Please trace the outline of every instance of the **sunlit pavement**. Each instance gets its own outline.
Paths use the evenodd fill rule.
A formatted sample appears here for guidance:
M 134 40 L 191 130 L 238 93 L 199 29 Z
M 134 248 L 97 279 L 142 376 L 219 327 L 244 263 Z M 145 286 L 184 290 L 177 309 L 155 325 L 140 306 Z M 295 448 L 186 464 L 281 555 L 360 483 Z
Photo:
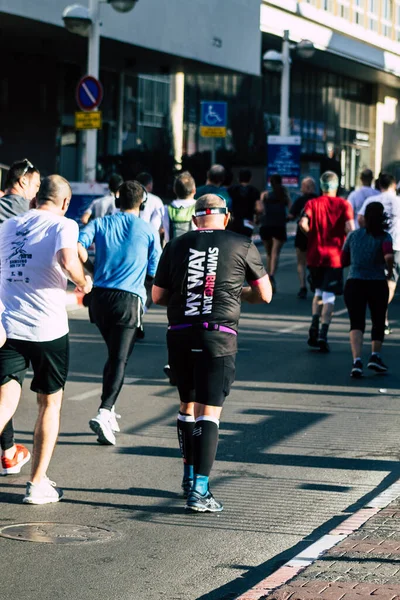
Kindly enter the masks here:
M 152 308 L 146 317 L 146 338 L 136 346 L 127 369 L 127 379 L 116 409 L 122 416 L 116 447 L 99 447 L 86 422 L 97 412 L 105 354 L 103 342 L 88 320 L 85 308 L 70 312 L 72 357 L 59 443 L 48 475 L 64 489 L 65 499 L 59 504 L 39 508 L 20 504 L 29 471 L 28 465 L 20 475 L 0 479 L 1 525 L 43 521 L 108 528 L 120 535 L 102 543 L 48 544 L 30 543 L 0 538 L 1 577 L 5 600 L 50 600 L 68 597 L 78 600 L 229 600 L 244 592 L 330 529 L 337 518 L 350 513 L 400 477 L 398 439 L 400 380 L 398 372 L 400 312 L 397 299 L 390 310 L 395 330 L 384 345 L 384 358 L 391 370 L 386 377 L 367 372 L 361 381 L 350 380 L 351 357 L 348 340 L 348 319 L 341 299 L 330 334 L 331 354 L 321 355 L 306 346 L 311 300 L 299 300 L 293 245 L 285 247 L 277 279 L 278 291 L 270 307 L 246 307 L 241 320 L 236 382 L 226 403 L 221 423 L 219 450 L 211 481 L 214 496 L 223 501 L 226 510 L 217 515 L 187 515 L 180 494 L 181 466 L 176 437 L 177 394 L 164 377 L 166 317 L 164 309 Z M 27 380 L 16 420 L 19 441 L 31 447 L 36 405 Z M 367 362 L 369 345 L 363 353 Z

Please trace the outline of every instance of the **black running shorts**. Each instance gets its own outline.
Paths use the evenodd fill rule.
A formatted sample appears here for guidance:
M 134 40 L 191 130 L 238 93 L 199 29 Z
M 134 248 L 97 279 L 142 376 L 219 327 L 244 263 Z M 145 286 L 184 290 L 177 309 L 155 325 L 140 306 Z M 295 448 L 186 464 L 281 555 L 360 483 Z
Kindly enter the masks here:
M 235 365 L 236 355 L 214 356 L 204 348 L 200 351 L 190 343 L 185 344 L 181 336 L 174 336 L 169 333 L 168 338 L 169 364 L 176 379 L 181 402 L 189 403 L 194 401 L 205 405 L 222 407 L 225 399 L 229 394 L 235 378 Z
M 69 340 L 68 334 L 55 340 L 42 342 L 37 342 L 13 339 L 7 339 L 5 344 L 0 350 L 0 386 L 5 384 L 14 379 L 22 386 L 26 372 L 31 363 L 34 375 L 31 385 L 31 391 L 43 394 L 52 394 L 64 388 L 67 377 L 69 365 Z
M 298 227 L 296 232 L 295 241 L 295 248 L 299 248 L 298 249 L 303 252 L 307 252 L 308 243 L 308 239 L 307 237 L 299 227 Z
M 338 296 L 343 294 L 343 268 L 323 267 L 308 267 L 309 271 L 309 275 L 308 279 L 310 284 L 311 289 L 314 293 L 317 288 L 323 292 L 330 292 Z
M 263 241 L 270 241 L 273 239 L 277 239 L 278 241 L 287 242 L 287 235 L 286 226 L 262 226 L 260 229 L 260 236 Z

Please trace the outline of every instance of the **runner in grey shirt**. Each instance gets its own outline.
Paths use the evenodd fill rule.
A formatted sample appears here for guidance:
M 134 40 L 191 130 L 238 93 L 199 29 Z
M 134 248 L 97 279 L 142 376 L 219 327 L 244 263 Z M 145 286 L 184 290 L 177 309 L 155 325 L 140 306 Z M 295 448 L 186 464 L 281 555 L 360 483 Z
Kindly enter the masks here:
M 119 187 L 123 184 L 123 179 L 119 174 L 114 174 L 110 177 L 109 186 L 110 194 L 96 199 L 90 204 L 81 217 L 81 221 L 85 226 L 91 218 L 101 218 L 107 215 L 115 214 L 116 210 L 115 200 Z
M 25 213 L 29 210 L 31 202 L 35 199 L 40 187 L 40 172 L 27 158 L 13 163 L 9 169 L 5 184 L 6 192 L 0 199 L 0 224 L 11 218 Z M 1 471 L 3 475 L 19 473 L 22 467 L 30 458 L 30 454 L 27 448 L 20 444 L 15 444 L 13 424 L 11 419 L 6 425 L 0 437 L 1 455 Z
M 357 216 L 365 201 L 370 198 L 379 194 L 379 191 L 372 187 L 373 176 L 373 172 L 369 169 L 364 169 L 361 173 L 360 177 L 362 186 L 358 189 L 350 193 L 348 200 L 353 207 L 355 224 L 355 228 L 358 229 L 359 225 L 357 220 Z
M 30 203 L 36 196 L 40 187 L 40 173 L 28 159 L 23 159 L 12 164 L 8 173 L 5 184 L 5 194 L 0 199 L 0 224 L 10 218 L 24 213 L 28 211 L 30 207 Z

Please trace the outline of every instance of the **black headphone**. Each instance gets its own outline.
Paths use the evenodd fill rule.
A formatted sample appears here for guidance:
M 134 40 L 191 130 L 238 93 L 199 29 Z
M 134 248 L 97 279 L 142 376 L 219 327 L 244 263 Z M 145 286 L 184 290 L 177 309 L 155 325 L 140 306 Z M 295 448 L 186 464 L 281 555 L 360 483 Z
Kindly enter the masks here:
M 139 210 L 142 211 L 145 209 L 147 201 L 148 201 L 148 193 L 145 187 L 139 182 L 137 182 L 141 185 L 143 192 L 143 199 L 139 207 Z

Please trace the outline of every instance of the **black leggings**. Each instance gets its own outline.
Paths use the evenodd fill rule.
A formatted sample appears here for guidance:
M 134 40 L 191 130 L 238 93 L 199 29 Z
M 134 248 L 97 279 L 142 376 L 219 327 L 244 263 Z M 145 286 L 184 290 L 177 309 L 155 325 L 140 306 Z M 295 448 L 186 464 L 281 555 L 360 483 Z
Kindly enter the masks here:
M 100 408 L 112 409 L 117 399 L 123 385 L 126 365 L 131 354 L 136 340 L 136 329 L 141 323 L 142 312 L 140 298 L 130 293 L 119 290 L 99 288 L 95 288 L 92 295 L 90 306 L 90 313 L 91 319 L 97 326 L 106 343 L 108 351 L 108 357 L 103 370 L 103 387 Z
M 387 280 L 374 280 L 348 279 L 345 286 L 344 294 L 344 298 L 350 319 L 350 330 L 358 330 L 364 333 L 365 329 L 366 313 L 367 305 L 370 310 L 372 325 L 371 337 L 372 341 L 383 341 L 384 337 L 385 320 L 388 304 L 389 292 Z

